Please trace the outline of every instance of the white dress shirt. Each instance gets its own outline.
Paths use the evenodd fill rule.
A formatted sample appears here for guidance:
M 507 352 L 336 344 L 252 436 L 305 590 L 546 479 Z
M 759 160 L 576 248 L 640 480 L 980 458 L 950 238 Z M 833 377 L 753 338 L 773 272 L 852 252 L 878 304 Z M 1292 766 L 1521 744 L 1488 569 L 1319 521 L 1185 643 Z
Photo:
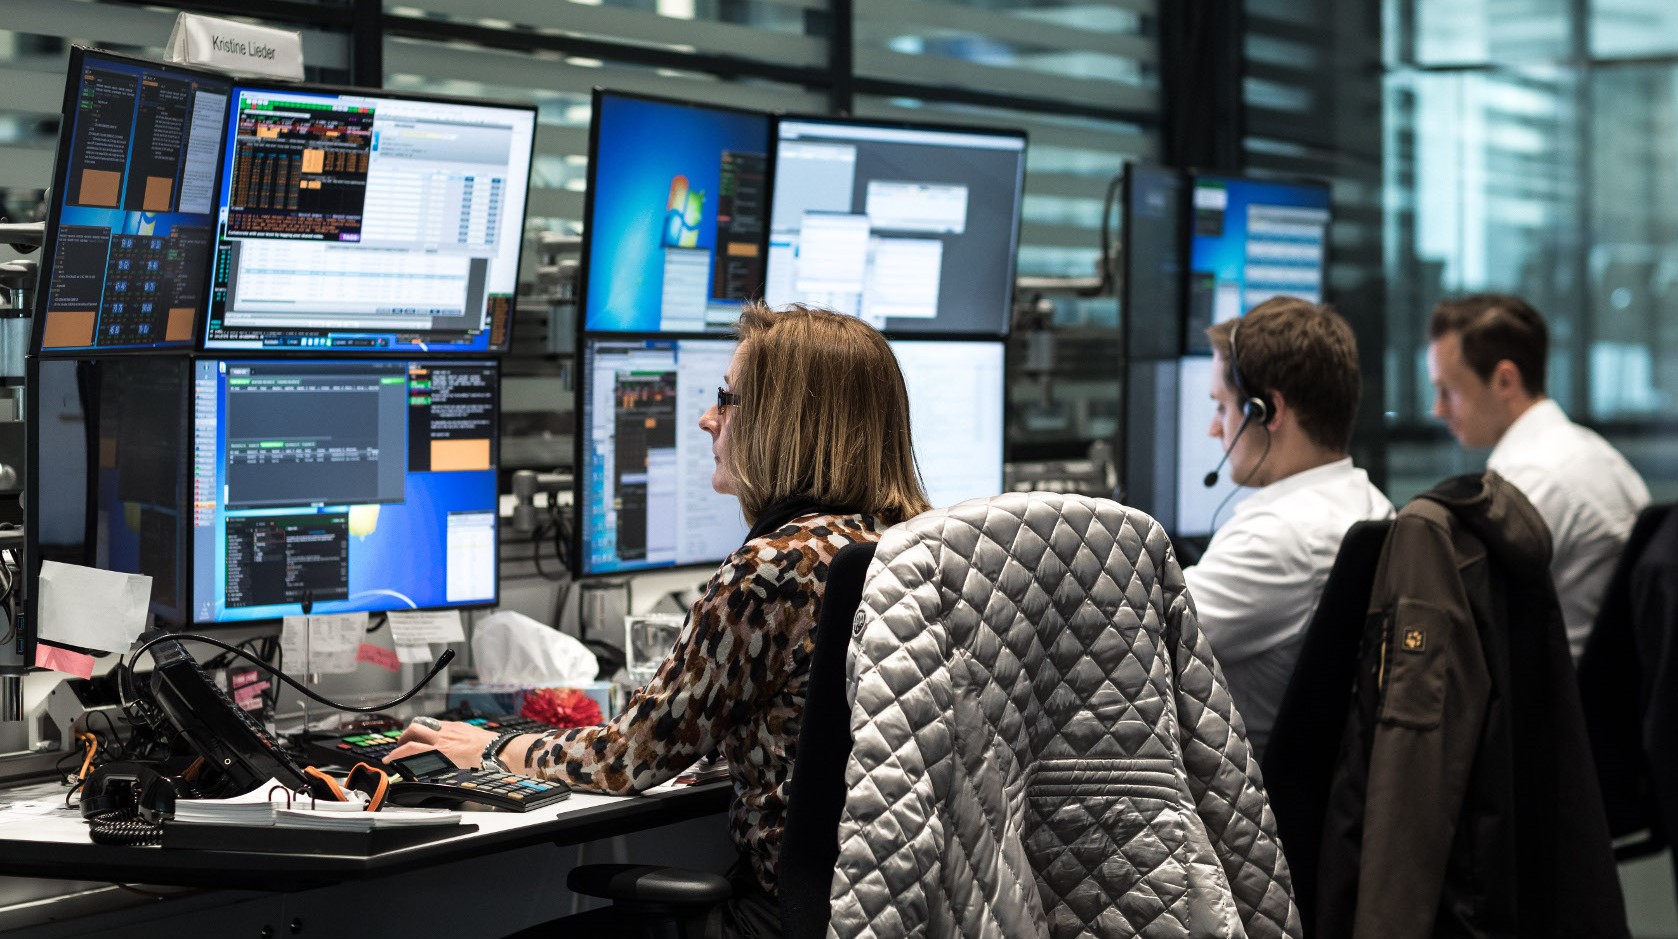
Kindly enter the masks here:
M 1553 551 L 1551 568 L 1573 657 L 1577 661 L 1582 652 L 1615 565 L 1625 545 L 1638 512 L 1650 503 L 1650 493 L 1642 478 L 1617 451 L 1595 432 L 1572 422 L 1555 402 L 1546 397 L 1531 406 L 1508 428 L 1490 454 L 1487 465 L 1517 487 L 1535 507 L 1550 529 Z
M 1184 570 L 1198 619 L 1226 676 L 1232 697 L 1255 747 L 1262 751 L 1274 723 L 1308 626 L 1346 531 L 1356 522 L 1393 517 L 1393 505 L 1347 457 L 1270 483 L 1239 503 L 1229 521 L 1216 533 L 1198 564 Z

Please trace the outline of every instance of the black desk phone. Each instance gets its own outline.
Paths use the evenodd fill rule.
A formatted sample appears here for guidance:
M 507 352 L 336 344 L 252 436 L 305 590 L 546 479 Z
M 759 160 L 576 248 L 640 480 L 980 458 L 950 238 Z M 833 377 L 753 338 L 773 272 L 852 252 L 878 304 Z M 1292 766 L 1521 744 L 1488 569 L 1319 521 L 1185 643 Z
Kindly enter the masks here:
M 223 798 L 250 792 L 272 778 L 295 790 L 329 794 L 280 748 L 274 739 L 218 688 L 180 641 L 169 639 L 151 645 L 155 664 L 149 685 L 152 701 L 180 734 L 207 761 L 209 772 L 200 777 L 205 798 Z M 479 803 L 520 812 L 562 801 L 570 792 L 564 784 L 508 774 L 461 770 L 436 751 L 428 751 L 398 762 L 406 781 L 392 783 L 385 798 L 394 805 Z
M 464 802 L 475 802 L 496 808 L 522 812 L 549 806 L 569 798 L 570 790 L 564 783 L 493 771 L 462 769 L 456 766 L 439 750 L 427 750 L 409 757 L 391 761 L 404 779 L 391 784 L 387 798 L 393 804 L 405 806 L 455 805 Z
M 155 664 L 149 685 L 152 700 L 178 732 L 208 762 L 209 780 L 204 787 L 204 795 L 212 799 L 248 793 L 272 778 L 297 791 L 314 789 L 302 768 L 284 753 L 268 732 L 220 690 L 179 640 L 166 640 L 155 643 L 151 648 Z

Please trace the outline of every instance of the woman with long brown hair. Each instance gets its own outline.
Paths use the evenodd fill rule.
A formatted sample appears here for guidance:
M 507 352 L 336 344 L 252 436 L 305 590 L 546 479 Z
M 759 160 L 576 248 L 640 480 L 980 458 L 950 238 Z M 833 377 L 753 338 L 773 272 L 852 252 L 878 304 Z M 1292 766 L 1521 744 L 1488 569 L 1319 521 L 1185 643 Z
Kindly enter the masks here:
M 729 825 L 745 871 L 723 916 L 729 935 L 775 935 L 780 929 L 775 897 L 780 840 L 816 621 L 819 617 L 828 562 L 847 543 L 877 540 L 882 529 L 929 509 L 913 458 L 907 392 L 894 355 L 882 335 L 856 318 L 795 305 L 777 311 L 756 303 L 745 306 L 737 326 L 739 343 L 715 403 L 699 420 L 713 440 L 715 490 L 737 496 L 750 529 L 746 540 L 711 577 L 655 678 L 608 724 L 577 730 L 504 736 L 462 723 L 429 721 L 410 726 L 388 760 L 435 747 L 463 767 L 488 763 L 528 775 L 561 780 L 575 788 L 615 794 L 639 793 L 672 778 L 714 749 L 729 763 L 736 794 Z

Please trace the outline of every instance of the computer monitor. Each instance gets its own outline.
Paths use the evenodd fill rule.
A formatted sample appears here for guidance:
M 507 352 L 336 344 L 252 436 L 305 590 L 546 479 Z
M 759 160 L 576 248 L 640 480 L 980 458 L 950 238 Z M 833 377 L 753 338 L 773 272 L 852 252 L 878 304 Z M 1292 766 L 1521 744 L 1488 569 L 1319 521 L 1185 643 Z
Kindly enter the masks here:
M 909 396 L 911 424 L 916 460 L 928 498 L 934 507 L 944 507 L 972 498 L 993 496 L 1001 493 L 1004 481 L 1004 430 L 1005 344 L 998 341 L 891 340 L 891 345 L 902 371 Z
M 595 90 L 588 168 L 583 259 L 583 328 L 588 331 L 657 333 L 724 331 L 733 325 L 742 302 L 763 295 L 770 117 L 766 114 Z
M 505 350 L 515 297 L 536 119 L 532 106 L 325 87 L 239 83 L 225 129 L 225 169 L 219 194 L 215 274 L 203 345 L 206 350 L 320 353 L 481 353 Z
M 736 498 L 712 491 L 713 455 L 711 437 L 697 425 L 701 415 L 712 405 L 734 354 L 735 342 L 723 339 L 629 339 L 591 338 L 583 340 L 578 401 L 578 574 L 589 575 L 719 562 L 743 542 L 747 529 Z
M 771 305 L 803 301 L 859 316 L 886 332 L 907 335 L 1005 336 L 1009 328 L 1027 141 L 1023 133 L 817 118 L 784 117 L 777 121 L 766 296 Z
M 1327 237 L 1330 215 L 1330 193 L 1326 185 L 1314 183 L 1284 183 L 1223 176 L 1200 176 L 1192 180 L 1187 316 L 1185 320 L 1184 346 L 1188 352 L 1210 352 L 1205 330 L 1214 323 L 1234 318 L 1275 296 L 1289 295 L 1320 303 L 1325 288 Z
M 368 360 L 334 359 L 200 360 L 194 364 L 193 407 L 192 619 L 201 622 L 235 622 L 299 614 L 306 599 L 316 614 L 493 605 L 498 597 L 497 440 L 499 377 L 495 361 L 462 359 Z
M 208 291 L 224 128 L 232 82 L 225 76 L 75 46 L 71 49 L 59 143 L 50 195 L 39 292 L 36 297 L 32 348 L 43 355 L 192 348 Z
M 1133 162 L 1126 164 L 1123 187 L 1123 237 L 1121 290 L 1127 354 L 1132 359 L 1174 358 L 1181 354 L 1181 336 L 1176 328 L 1161 328 L 1161 324 L 1175 324 L 1182 308 L 1183 266 L 1183 175 L 1175 169 Z
M 594 337 L 584 340 L 579 413 L 578 574 L 612 574 L 663 567 L 717 564 L 742 543 L 748 529 L 736 498 L 712 491 L 713 456 L 710 436 L 697 425 L 700 417 L 712 404 L 735 350 L 734 341 L 719 339 L 618 339 Z M 997 341 L 892 341 L 908 390 L 917 462 L 930 500 L 937 507 L 1000 492 L 1003 480 L 1003 432 L 1004 344 Z
M 37 580 L 43 560 L 150 576 L 150 612 L 167 623 L 186 623 L 191 529 L 190 450 L 192 439 L 190 396 L 193 362 L 185 356 L 149 355 L 75 359 L 31 356 L 27 363 L 28 400 L 25 486 L 27 623 L 39 622 Z

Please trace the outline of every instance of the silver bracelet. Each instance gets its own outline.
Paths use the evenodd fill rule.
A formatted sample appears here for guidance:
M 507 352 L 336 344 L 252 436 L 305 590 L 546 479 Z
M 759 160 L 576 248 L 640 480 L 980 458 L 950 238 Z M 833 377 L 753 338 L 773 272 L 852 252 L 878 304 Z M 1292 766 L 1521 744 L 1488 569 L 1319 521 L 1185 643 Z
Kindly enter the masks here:
M 521 731 L 505 731 L 488 743 L 482 752 L 480 767 L 483 771 L 498 772 L 511 772 L 499 758 L 501 753 L 513 738 L 521 735 Z

